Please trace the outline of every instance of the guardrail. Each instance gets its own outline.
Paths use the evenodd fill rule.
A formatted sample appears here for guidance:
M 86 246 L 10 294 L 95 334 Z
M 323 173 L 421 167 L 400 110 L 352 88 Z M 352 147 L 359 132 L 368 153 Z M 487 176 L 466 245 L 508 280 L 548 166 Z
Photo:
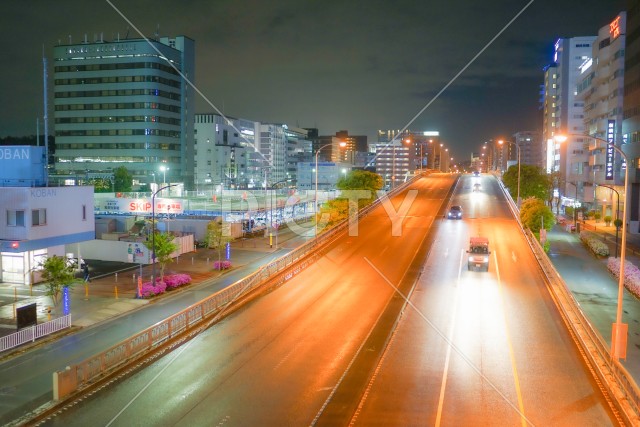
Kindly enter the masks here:
M 0 352 L 10 349 L 31 341 L 32 342 L 39 338 L 67 328 L 71 327 L 71 314 L 70 314 L 31 327 L 25 328 L 15 333 L 0 338 Z
M 611 357 L 607 343 L 601 337 L 582 310 L 565 283 L 530 230 L 526 230 L 525 234 L 534 253 L 548 281 L 550 289 L 558 306 L 589 360 L 598 377 L 607 388 L 617 404 L 618 408 L 625 416 L 629 424 L 636 425 L 640 422 L 640 391 L 628 371 L 616 359 Z
M 529 244 L 547 280 L 548 288 L 557 307 L 584 354 L 588 359 L 595 374 L 608 391 L 619 412 L 627 425 L 640 425 L 640 390 L 627 370 L 615 359 L 611 357 L 608 346 L 590 322 L 564 281 L 531 231 L 523 227 L 520 221 L 517 208 L 513 200 L 500 181 L 499 181 L 509 203 L 510 208 Z
M 54 400 L 60 400 L 100 379 L 109 373 L 135 360 L 169 340 L 178 336 L 202 324 L 216 320 L 215 315 L 222 312 L 224 308 L 267 283 L 272 283 L 278 274 L 281 274 L 275 283 L 280 284 L 285 282 L 315 261 L 312 256 L 347 230 L 350 221 L 346 220 L 283 256 L 262 267 L 255 272 L 220 291 L 115 345 L 104 351 L 54 374 L 53 386 Z M 366 216 L 381 203 L 378 198 L 358 213 L 358 219 Z M 386 195 L 393 196 L 405 188 L 414 180 L 410 180 Z

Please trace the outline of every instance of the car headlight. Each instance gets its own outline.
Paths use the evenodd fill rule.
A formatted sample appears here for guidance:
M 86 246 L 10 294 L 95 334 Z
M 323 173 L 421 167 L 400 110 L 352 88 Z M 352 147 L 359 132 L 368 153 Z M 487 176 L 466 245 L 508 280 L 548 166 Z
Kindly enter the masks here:
M 489 257 L 487 256 L 484 257 L 484 262 L 489 262 Z
M 470 256 L 468 260 L 469 262 L 473 262 L 473 257 Z

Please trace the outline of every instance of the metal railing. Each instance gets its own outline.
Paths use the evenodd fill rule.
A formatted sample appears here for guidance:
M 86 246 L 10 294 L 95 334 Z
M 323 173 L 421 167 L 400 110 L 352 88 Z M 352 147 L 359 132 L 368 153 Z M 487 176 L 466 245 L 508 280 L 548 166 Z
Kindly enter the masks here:
M 39 338 L 67 328 L 71 327 L 71 314 L 70 314 L 31 327 L 25 328 L 15 333 L 0 338 L 0 352 L 13 348 L 28 342 L 32 342 Z
M 585 353 L 590 360 L 593 368 L 602 382 L 607 388 L 619 407 L 629 421 L 640 417 L 640 391 L 630 373 L 616 359 L 611 357 L 608 346 L 581 309 L 574 297 L 533 234 L 530 230 L 526 230 L 526 235 L 530 245 L 549 283 L 549 289 L 553 294 L 557 307 L 562 313 Z
M 287 281 L 315 261 L 313 255 L 347 230 L 350 221 L 346 220 L 283 256 L 263 266 L 255 272 L 195 304 L 144 330 L 100 353 L 66 369 L 55 373 L 54 394 L 59 400 L 99 379 L 108 373 L 138 358 L 169 340 L 199 325 L 216 320 L 215 315 L 231 304 L 267 283 L 281 284 Z M 381 203 L 379 199 L 359 212 L 359 218 L 364 217 Z M 65 371 L 76 372 L 70 384 L 61 382 L 65 375 Z M 405 183 L 387 195 L 397 194 L 410 184 Z M 286 274 L 281 274 L 286 270 Z

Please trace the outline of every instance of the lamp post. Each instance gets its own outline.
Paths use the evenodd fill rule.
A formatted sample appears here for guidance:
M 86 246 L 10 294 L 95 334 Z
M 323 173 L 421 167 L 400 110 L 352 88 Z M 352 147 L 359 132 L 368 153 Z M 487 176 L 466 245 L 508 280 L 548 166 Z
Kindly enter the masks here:
M 271 191 L 270 197 L 271 217 L 271 221 L 273 221 L 273 195 L 276 190 L 278 185 L 286 182 L 290 182 L 292 178 L 286 178 L 286 179 L 278 181 L 270 185 Z M 276 230 L 275 234 L 276 238 L 275 242 L 276 250 L 278 247 L 278 230 L 280 224 L 276 223 L 275 230 Z M 278 202 L 277 201 L 277 193 L 276 196 L 276 213 L 277 211 L 277 206 Z M 270 243 L 271 245 L 271 233 L 269 233 Z M 265 213 L 265 223 L 266 221 L 266 211 Z M 284 217 L 284 208 L 282 217 Z
M 314 240 L 317 240 L 317 226 L 318 216 L 317 212 L 318 208 L 318 156 L 321 150 L 325 148 L 333 145 L 333 143 L 329 143 L 320 147 L 316 150 L 315 157 L 315 180 L 314 213 L 315 217 L 314 226 Z M 346 143 L 341 141 L 339 144 L 340 147 L 345 147 Z
M 607 188 L 616 193 L 617 199 L 617 208 L 615 218 L 615 220 L 618 220 L 619 214 L 619 205 L 620 201 L 619 192 L 612 187 L 607 185 L 599 184 L 596 185 Z M 616 226 L 616 245 L 615 258 L 619 257 L 618 256 L 618 240 L 619 228 L 620 227 Z
M 611 356 L 615 358 L 626 357 L 627 324 L 622 324 L 622 311 L 624 291 L 625 267 L 626 248 L 627 204 L 626 196 L 628 193 L 628 172 L 630 163 L 628 161 L 627 155 L 618 147 L 613 143 L 603 139 L 589 135 L 577 134 L 570 133 L 565 135 L 559 135 L 555 136 L 555 140 L 559 142 L 566 141 L 567 136 L 585 137 L 594 139 L 594 141 L 603 143 L 618 152 L 625 162 L 626 166 L 624 180 L 624 186 L 625 202 L 623 206 L 622 231 L 620 258 L 620 265 L 618 285 L 618 293 L 616 317 L 616 323 L 613 324 L 612 331 Z
M 156 277 L 155 272 L 155 235 L 156 231 L 155 216 L 155 196 L 160 192 L 170 187 L 178 185 L 176 184 L 167 185 L 162 187 L 156 191 L 152 195 L 152 279 L 151 283 L 155 286 L 155 281 Z
M 576 211 L 576 205 L 578 193 L 577 189 L 577 185 L 576 183 L 568 182 L 566 183 L 573 185 L 575 188 L 575 199 L 573 205 L 573 214 L 574 226 L 574 230 L 577 226 Z
M 429 139 L 429 143 L 431 146 L 429 150 L 429 151 L 431 154 L 431 159 L 432 157 L 431 164 L 431 168 L 429 169 L 435 169 L 435 150 L 433 146 L 433 139 Z M 427 161 L 427 166 L 429 166 L 428 162 Z
M 170 168 L 163 165 L 162 166 L 161 164 L 160 169 L 163 173 L 163 185 L 166 184 L 166 171 L 170 169 Z
M 516 202 L 518 207 L 520 207 L 521 203 L 520 194 L 520 181 L 521 169 L 520 152 L 520 148 L 519 144 L 516 143 L 511 141 L 506 141 L 508 144 L 513 144 L 517 149 L 517 159 L 518 167 L 517 188 L 517 197 Z M 498 140 L 499 144 L 501 145 L 505 142 L 504 140 Z M 576 186 L 576 190 L 577 192 L 577 188 Z

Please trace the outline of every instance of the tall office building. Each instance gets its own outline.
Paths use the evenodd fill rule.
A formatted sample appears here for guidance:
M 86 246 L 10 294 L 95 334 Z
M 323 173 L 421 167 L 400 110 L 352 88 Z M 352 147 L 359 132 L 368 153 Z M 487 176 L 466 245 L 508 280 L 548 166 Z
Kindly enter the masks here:
M 195 83 L 195 41 L 183 35 L 175 38 L 160 38 L 156 40 L 128 39 L 111 41 L 97 40 L 58 46 L 54 47 L 54 90 L 56 146 L 54 167 L 57 180 L 94 177 L 109 178 L 117 167 L 124 166 L 134 176 L 134 182 L 153 183 L 153 173 L 169 182 L 182 182 L 188 190 L 194 186 L 194 148 L 193 127 L 194 105 L 193 89 L 182 76 Z M 159 174 L 160 165 L 164 167 L 164 173 Z
M 583 134 L 585 130 L 583 119 L 583 102 L 576 98 L 576 87 L 581 71 L 581 66 L 592 56 L 592 46 L 596 38 L 594 35 L 584 37 L 562 38 L 557 40 L 554 45 L 553 64 L 545 68 L 545 90 L 543 102 L 544 107 L 543 132 L 543 137 L 546 144 L 547 168 L 549 172 L 559 172 L 560 178 L 560 191 L 562 195 L 569 194 L 575 194 L 574 185 L 578 187 L 578 195 L 583 197 L 583 188 L 587 180 L 588 152 L 585 146 L 587 138 L 571 136 L 564 142 L 560 144 L 553 140 L 555 135 L 571 133 L 576 134 Z

